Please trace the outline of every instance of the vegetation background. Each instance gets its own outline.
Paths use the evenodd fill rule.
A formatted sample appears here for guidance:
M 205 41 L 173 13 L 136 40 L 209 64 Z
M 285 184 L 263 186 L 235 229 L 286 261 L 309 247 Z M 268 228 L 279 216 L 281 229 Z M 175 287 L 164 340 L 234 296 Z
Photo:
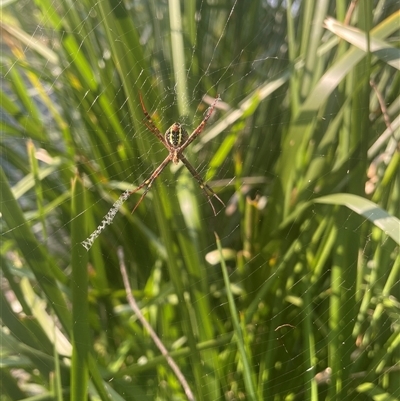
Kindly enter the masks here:
M 400 400 L 399 247 L 400 241 L 399 18 L 398 1 L 276 1 L 254 0 L 124 1 L 13 0 L 1 2 L 1 199 L 0 400 L 259 400 Z M 121 192 L 140 184 L 166 156 L 166 151 L 144 124 L 138 93 L 162 132 L 179 118 L 190 129 L 198 125 L 213 98 L 220 93 L 221 99 L 204 132 L 185 153 L 227 205 L 215 216 L 194 179 L 181 166 L 165 170 L 135 213 L 129 213 L 141 193 L 132 196 L 87 253 L 80 244 L 101 221 Z M 119 267 L 126 265 L 132 292 L 144 318 L 150 323 L 181 371 L 183 377 L 176 376 L 128 304 Z

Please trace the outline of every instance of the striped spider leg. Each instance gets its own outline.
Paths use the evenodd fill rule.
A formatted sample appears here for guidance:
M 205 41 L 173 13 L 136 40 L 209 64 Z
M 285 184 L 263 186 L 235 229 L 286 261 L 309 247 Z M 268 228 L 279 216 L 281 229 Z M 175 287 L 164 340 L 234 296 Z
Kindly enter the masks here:
M 126 190 L 113 205 L 100 224 L 96 229 L 82 244 L 89 251 L 95 240 L 101 233 L 105 229 L 106 225 L 110 225 L 119 209 L 122 205 L 130 196 L 143 188 L 145 188 L 143 193 L 133 209 L 132 213 L 136 210 L 150 189 L 153 183 L 158 177 L 170 162 L 178 164 L 180 160 L 197 181 L 201 189 L 205 195 L 212 208 L 214 215 L 218 215 L 210 198 L 214 197 L 225 207 L 224 203 L 212 189 L 203 180 L 195 168 L 191 165 L 182 152 L 200 135 L 203 130 L 215 107 L 216 103 L 221 99 L 218 95 L 209 108 L 203 120 L 193 132 L 189 136 L 187 132 L 180 123 L 176 122 L 166 131 L 164 135 L 159 131 L 145 107 L 141 94 L 139 92 L 140 101 L 143 112 L 147 120 L 145 124 L 150 131 L 156 136 L 169 152 L 168 156 L 164 160 L 153 172 L 149 178 L 133 190 Z

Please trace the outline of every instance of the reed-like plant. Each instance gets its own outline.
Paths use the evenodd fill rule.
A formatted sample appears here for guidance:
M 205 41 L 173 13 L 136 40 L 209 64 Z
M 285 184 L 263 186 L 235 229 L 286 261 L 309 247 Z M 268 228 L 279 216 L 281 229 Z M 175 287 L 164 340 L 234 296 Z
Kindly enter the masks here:
M 308 1 L 137 1 L 131 2 L 86 0 L 81 2 L 39 0 L 32 2 L 3 2 L 1 22 L 2 43 L 0 211 L 1 215 L 0 401 L 19 400 L 314 400 L 394 400 L 400 398 L 399 368 L 400 170 L 398 10 L 394 0 L 348 2 Z M 134 213 L 130 212 L 142 193 L 132 194 L 88 251 L 80 244 L 92 233 L 121 194 L 140 185 L 167 155 L 164 147 L 147 128 L 139 96 L 162 133 L 178 119 L 192 132 L 218 93 L 222 97 L 202 134 L 184 153 L 226 205 L 216 216 L 190 173 L 179 166 L 164 170 Z M 122 279 L 120 268 L 130 280 L 130 288 Z M 126 300 L 127 287 L 133 296 Z

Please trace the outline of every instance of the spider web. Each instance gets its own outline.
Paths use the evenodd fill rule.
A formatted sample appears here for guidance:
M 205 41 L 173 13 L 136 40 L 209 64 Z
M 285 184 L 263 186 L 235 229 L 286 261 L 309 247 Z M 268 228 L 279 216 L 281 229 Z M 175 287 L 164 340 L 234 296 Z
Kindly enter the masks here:
M 77 289 L 88 288 L 87 330 L 92 353 L 115 399 L 185 399 L 179 383 L 126 303 L 116 250 L 122 249 L 133 292 L 141 311 L 173 356 L 195 394 L 204 400 L 265 399 L 319 399 L 371 397 L 373 385 L 378 394 L 400 395 L 392 375 L 400 361 L 393 347 L 399 334 L 398 268 L 398 179 L 387 172 L 399 141 L 394 105 L 397 96 L 389 90 L 396 77 L 387 65 L 372 77 L 379 84 L 353 99 L 339 86 L 307 115 L 304 106 L 333 64 L 337 53 L 325 56 L 336 44 L 329 31 L 320 34 L 317 54 L 325 63 L 310 66 L 306 51 L 291 49 L 289 17 L 302 36 L 295 45 L 304 48 L 307 36 L 318 32 L 300 27 L 307 20 L 303 2 L 256 1 L 252 4 L 236 0 L 225 3 L 199 1 L 193 11 L 186 2 L 181 8 L 184 63 L 177 61 L 179 50 L 170 35 L 171 3 L 155 2 L 112 3 L 106 14 L 105 3 L 51 2 L 49 8 L 64 10 L 57 17 L 30 2 L 8 5 L 3 24 L 2 93 L 15 104 L 15 111 L 4 99 L 1 164 L 26 219 L 11 224 L 12 202 L 2 194 L 2 303 L 22 320 L 28 314 L 45 334 L 46 342 L 21 340 L 43 354 L 38 374 L 30 354 L 21 350 L 14 369 L 12 341 L 30 333 L 36 340 L 41 336 L 30 326 L 14 329 L 7 314 L 2 313 L 2 348 L 11 380 L 18 382 L 23 395 L 44 394 L 51 387 L 44 371 L 52 371 L 52 345 L 69 360 L 75 345 L 57 309 L 58 299 L 39 280 L 51 277 L 71 312 Z M 215 217 L 195 179 L 179 164 L 166 167 L 134 214 L 130 213 L 141 194 L 127 194 L 146 180 L 168 154 L 154 134 L 147 129 L 139 100 L 139 91 L 152 118 L 162 133 L 177 120 L 190 132 L 200 123 L 216 95 L 222 96 L 203 133 L 185 151 L 186 158 L 226 204 Z M 93 247 L 88 254 L 80 244 L 101 222 L 104 215 L 109 219 L 87 248 Z M 363 137 L 348 128 L 347 122 L 358 118 L 362 133 L 367 121 L 374 127 Z M 381 11 L 374 9 L 374 17 L 381 22 L 393 12 L 394 2 L 387 1 Z M 75 272 L 76 254 L 90 277 L 81 282 Z M 34 305 L 40 301 L 48 307 L 43 317 Z M 112 16 L 131 20 L 109 26 Z M 92 399 L 102 399 L 98 389 L 89 388 Z M 340 193 L 357 194 L 359 198 L 333 197 Z M 324 12 L 339 19 L 334 5 Z M 220 237 L 223 251 L 218 251 L 214 232 Z M 367 198 L 377 206 L 371 210 Z M 78 206 L 84 192 L 83 208 Z M 379 102 L 378 91 L 386 102 Z

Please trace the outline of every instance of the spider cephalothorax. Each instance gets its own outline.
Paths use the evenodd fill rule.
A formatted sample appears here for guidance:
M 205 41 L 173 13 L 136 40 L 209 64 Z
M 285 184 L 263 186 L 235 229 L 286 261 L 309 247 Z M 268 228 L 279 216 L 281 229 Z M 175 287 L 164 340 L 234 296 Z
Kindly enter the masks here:
M 146 125 L 162 143 L 169 152 L 168 156 L 164 160 L 153 172 L 149 178 L 133 190 L 126 190 L 113 205 L 100 224 L 97 228 L 82 244 L 89 251 L 95 239 L 97 238 L 107 225 L 111 224 L 116 214 L 123 203 L 134 193 L 143 188 L 145 188 L 139 200 L 134 207 L 131 213 L 133 213 L 142 201 L 151 187 L 153 183 L 165 168 L 171 161 L 176 165 L 181 161 L 197 181 L 201 189 L 207 198 L 215 215 L 216 211 L 211 201 L 211 197 L 215 197 L 224 207 L 224 203 L 217 195 L 203 180 L 197 171 L 189 162 L 183 154 L 183 152 L 200 134 L 203 130 L 214 109 L 216 104 L 220 98 L 218 96 L 207 111 L 205 117 L 195 130 L 189 136 L 187 132 L 180 123 L 174 123 L 166 132 L 164 137 L 155 124 L 146 109 L 141 95 L 139 93 L 142 110 L 147 120 Z

